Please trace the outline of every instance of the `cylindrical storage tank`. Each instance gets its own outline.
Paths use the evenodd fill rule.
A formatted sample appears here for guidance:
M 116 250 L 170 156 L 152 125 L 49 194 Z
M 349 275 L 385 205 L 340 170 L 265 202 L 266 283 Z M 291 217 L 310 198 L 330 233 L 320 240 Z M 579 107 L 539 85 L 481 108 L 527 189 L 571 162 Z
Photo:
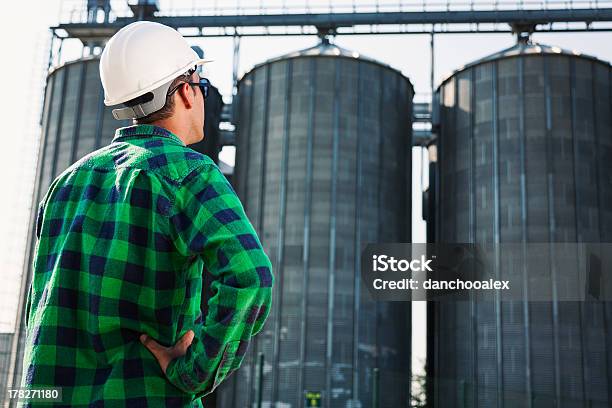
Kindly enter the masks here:
M 440 110 L 440 130 L 437 148 L 436 225 L 435 242 L 509 243 L 560 242 L 612 242 L 612 175 L 611 67 L 608 63 L 554 47 L 528 43 L 520 43 L 513 47 L 473 63 L 456 72 L 442 83 L 438 90 Z M 519 301 L 437 303 L 432 321 L 436 337 L 433 353 L 434 405 L 447 407 L 538 406 L 578 407 L 606 407 L 612 405 L 612 343 L 606 329 L 612 324 L 612 307 L 606 302 L 531 302 Z M 528 266 L 526 276 L 550 272 Z M 501 263 L 500 274 L 509 271 L 510 264 Z
M 28 239 L 28 247 L 25 259 L 22 291 L 23 303 L 29 286 L 30 268 L 36 240 L 34 239 L 35 215 L 37 204 L 41 201 L 54 178 L 83 156 L 111 142 L 117 128 L 132 125 L 132 120 L 117 121 L 112 115 L 112 111 L 116 106 L 108 107 L 103 104 L 104 93 L 99 74 L 99 56 L 92 56 L 63 64 L 51 70 L 47 78 L 41 122 L 41 143 L 39 149 L 37 176 L 35 181 Z M 212 87 L 205 103 L 212 108 L 205 110 L 205 140 L 191 147 L 218 161 L 218 126 L 223 102 L 217 88 Z M 13 383 L 17 387 L 20 383 L 22 354 L 25 328 L 21 327 L 16 351 L 15 372 Z M 18 324 L 23 323 L 23 315 L 18 318 Z M 22 306 L 20 313 L 24 311 Z
M 270 315 L 263 330 L 250 344 L 241 368 L 219 387 L 218 407 L 251 407 L 258 400 L 258 352 L 264 355 L 262 400 L 265 406 L 304 407 L 306 391 L 319 396 L 322 407 L 372 406 L 373 387 L 378 387 L 379 407 L 408 406 L 411 349 L 410 304 L 405 302 L 375 302 L 360 281 L 360 253 L 367 243 L 386 242 L 410 242 L 411 133 L 413 87 L 407 78 L 389 67 L 325 42 L 320 45 L 275 59 L 255 67 L 240 80 L 236 105 L 237 127 L 235 179 L 239 196 L 271 259 L 276 280 Z M 374 385 L 374 367 L 379 367 L 379 382 Z

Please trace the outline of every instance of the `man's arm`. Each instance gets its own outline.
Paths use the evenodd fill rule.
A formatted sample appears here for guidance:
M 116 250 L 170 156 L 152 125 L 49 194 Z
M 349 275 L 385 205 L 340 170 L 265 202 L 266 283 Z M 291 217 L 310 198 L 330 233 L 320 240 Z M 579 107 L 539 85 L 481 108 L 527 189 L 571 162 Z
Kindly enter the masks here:
M 170 382 L 185 392 L 193 394 L 198 398 L 211 392 L 232 371 L 239 367 L 251 338 L 260 331 L 270 312 L 273 282 L 272 265 L 234 190 L 215 164 L 206 164 L 191 172 L 180 187 L 170 220 L 174 243 L 181 254 L 201 256 L 208 272 L 212 275 L 211 296 L 207 301 L 207 315 L 203 317 L 203 326 L 195 328 L 195 335 L 185 355 L 175 358 L 168 363 L 165 373 Z

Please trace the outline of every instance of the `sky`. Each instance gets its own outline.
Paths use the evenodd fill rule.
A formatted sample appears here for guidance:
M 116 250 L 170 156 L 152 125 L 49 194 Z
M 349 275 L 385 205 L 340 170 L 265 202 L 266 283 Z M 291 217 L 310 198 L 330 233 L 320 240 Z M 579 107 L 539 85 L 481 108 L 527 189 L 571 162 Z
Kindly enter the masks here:
M 47 58 L 48 26 L 57 20 L 59 0 L 46 0 L 27 3 L 29 7 L 24 7 L 18 2 L 8 2 L 3 5 L 3 22 L 0 26 L 0 52 L 2 62 L 0 69 L 2 80 L 2 98 L 0 98 L 0 117 L 3 129 L 3 142 L 0 151 L 0 183 L 2 187 L 2 197 L 0 206 L 0 332 L 13 331 L 22 272 L 37 154 L 36 150 L 40 133 L 38 122 L 40 118 L 40 106 L 42 102 L 42 89 Z
M 0 101 L 0 118 L 2 122 L 3 147 L 0 151 L 0 178 L 3 196 L 0 202 L 0 281 L 0 332 L 13 331 L 22 274 L 40 132 L 39 123 L 44 83 L 48 59 L 50 38 L 48 27 L 58 23 L 61 15 L 69 15 L 70 9 L 85 2 L 76 0 L 39 0 L 27 2 L 27 8 L 19 2 L 11 2 L 3 6 L 4 19 L 0 27 L 0 54 L 3 62 L 0 66 L 2 77 L 2 97 Z M 336 44 L 380 61 L 400 71 L 411 80 L 419 99 L 430 91 L 430 37 L 426 35 L 404 35 L 356 36 L 338 36 L 333 40 Z M 445 34 L 435 36 L 435 57 L 434 81 L 436 88 L 441 80 L 465 64 L 513 45 L 516 41 L 510 34 Z M 316 36 L 288 37 L 254 37 L 241 39 L 239 60 L 239 78 L 255 65 L 273 57 L 318 44 Z M 204 49 L 206 57 L 216 61 L 207 65 L 205 74 L 227 99 L 231 94 L 233 43 L 231 38 L 202 38 L 188 40 L 194 45 L 198 45 Z M 607 61 L 612 61 L 611 33 L 543 33 L 532 36 L 535 41 L 579 51 Z M 415 151 L 413 157 L 413 242 L 424 242 L 424 224 L 420 218 L 421 181 L 419 171 L 421 152 Z M 163 9 L 194 8 L 242 4 L 240 0 L 223 1 L 169 0 L 160 2 Z M 81 57 L 80 43 L 67 41 L 63 48 L 61 62 Z M 250 2 L 242 0 L 251 7 L 273 5 L 277 7 L 289 3 L 285 0 Z M 222 153 L 221 160 L 233 163 L 231 149 Z M 415 336 L 416 347 L 424 348 L 424 336 Z M 416 323 L 412 330 L 424 330 L 423 320 L 413 319 Z M 331 2 L 311 0 L 311 4 L 328 7 Z M 423 305 L 414 305 L 415 314 L 423 315 Z M 335 0 L 334 4 L 350 4 L 351 0 Z M 114 0 L 113 5 L 123 2 Z M 366 0 L 370 5 L 374 0 Z

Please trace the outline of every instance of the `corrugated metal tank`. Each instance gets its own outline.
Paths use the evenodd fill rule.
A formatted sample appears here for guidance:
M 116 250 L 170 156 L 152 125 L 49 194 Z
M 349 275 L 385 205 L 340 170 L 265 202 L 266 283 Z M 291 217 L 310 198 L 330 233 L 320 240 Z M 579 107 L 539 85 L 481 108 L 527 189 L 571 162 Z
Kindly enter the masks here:
M 238 100 L 234 106 L 238 116 L 235 177 L 238 193 L 272 261 L 276 282 L 271 314 L 263 330 L 251 343 L 240 370 L 219 387 L 219 407 L 250 407 L 256 401 L 257 369 L 254 358 L 261 351 L 265 357 L 263 387 L 264 406 L 304 407 L 304 392 L 320 392 L 323 407 L 372 406 L 373 367 L 380 368 L 380 407 L 405 406 L 408 402 L 410 359 L 410 304 L 405 302 L 374 302 L 360 283 L 360 252 L 367 242 L 410 242 L 411 128 L 413 88 L 408 79 L 389 67 L 325 42 L 320 45 L 275 59 L 255 67 L 239 81 Z
M 25 277 L 29 280 L 35 241 L 34 237 L 35 215 L 34 210 L 43 197 L 54 178 L 76 161 L 85 155 L 109 143 L 112 139 L 117 128 L 132 125 L 132 120 L 118 121 L 112 116 L 112 107 L 106 107 L 103 102 L 104 94 L 99 73 L 99 55 L 66 63 L 53 69 L 47 78 L 41 124 L 41 144 L 39 148 L 37 177 L 34 186 L 33 207 L 28 238 L 29 247 L 26 254 Z M 223 102 L 217 89 L 212 87 L 206 100 L 205 119 L 205 140 L 190 146 L 218 161 L 218 128 Z M 24 335 L 24 328 L 21 326 L 17 348 L 16 369 L 14 380 L 17 387 L 20 382 Z M 23 281 L 22 293 L 23 303 L 30 282 Z M 23 314 L 18 322 L 23 323 Z M 20 313 L 24 313 L 22 303 Z
M 445 80 L 438 89 L 440 124 L 435 198 L 436 202 L 435 240 L 439 242 L 612 242 L 612 175 L 611 68 L 608 63 L 554 47 L 530 43 L 520 44 L 466 66 Z M 537 406 L 606 407 L 612 405 L 612 343 L 606 329 L 612 324 L 612 309 L 610 303 L 544 302 L 506 302 L 436 304 L 433 323 L 435 336 L 433 355 L 434 405 L 448 407 Z M 545 273 L 531 269 L 527 273 Z

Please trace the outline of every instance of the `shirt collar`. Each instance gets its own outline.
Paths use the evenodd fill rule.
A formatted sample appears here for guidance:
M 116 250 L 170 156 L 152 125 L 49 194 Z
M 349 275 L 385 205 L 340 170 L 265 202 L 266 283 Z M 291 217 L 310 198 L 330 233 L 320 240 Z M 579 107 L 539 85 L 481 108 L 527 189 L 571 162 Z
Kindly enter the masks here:
M 160 137 L 168 139 L 185 146 L 184 142 L 175 134 L 164 128 L 149 124 L 137 124 L 116 129 L 115 134 L 111 142 L 112 143 L 124 141 L 134 138 L 141 138 Z

